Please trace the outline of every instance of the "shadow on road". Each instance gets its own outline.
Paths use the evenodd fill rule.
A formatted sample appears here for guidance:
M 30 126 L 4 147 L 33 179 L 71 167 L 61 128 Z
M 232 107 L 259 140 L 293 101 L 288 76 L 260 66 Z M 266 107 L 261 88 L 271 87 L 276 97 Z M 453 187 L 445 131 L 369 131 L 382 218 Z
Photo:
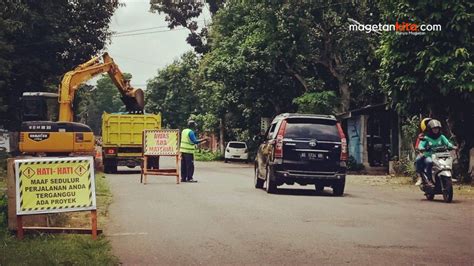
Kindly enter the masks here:
M 275 193 L 279 195 L 296 196 L 317 196 L 328 197 L 332 197 L 333 195 L 331 190 L 326 190 L 319 192 L 313 189 L 303 189 L 283 188 L 278 188 L 277 193 Z M 344 196 L 351 196 L 348 194 L 344 194 Z
M 115 174 L 122 175 L 135 174 L 139 174 L 142 172 L 139 170 L 119 170 L 113 174 Z
M 424 198 L 421 198 L 416 201 L 421 202 L 419 201 L 423 202 L 427 202 L 430 203 L 430 202 L 438 204 L 458 204 L 463 202 L 464 201 L 455 200 L 453 199 L 451 203 L 448 203 L 444 202 L 443 198 L 441 196 L 440 198 L 436 198 L 432 200 L 428 200 Z

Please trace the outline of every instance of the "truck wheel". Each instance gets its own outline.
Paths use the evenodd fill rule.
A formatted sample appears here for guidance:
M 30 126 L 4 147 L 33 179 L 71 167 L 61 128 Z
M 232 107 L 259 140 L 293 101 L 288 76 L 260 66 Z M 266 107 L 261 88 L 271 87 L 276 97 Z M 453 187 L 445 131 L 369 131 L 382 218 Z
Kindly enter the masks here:
M 159 169 L 159 157 L 149 157 L 148 160 L 148 169 Z
M 341 179 L 343 180 L 338 180 L 332 185 L 333 191 L 333 195 L 336 196 L 342 196 L 344 194 L 345 184 L 345 179 Z
M 111 159 L 105 159 L 103 165 L 104 163 L 104 172 L 107 173 L 116 173 L 117 171 L 117 162 L 115 160 Z

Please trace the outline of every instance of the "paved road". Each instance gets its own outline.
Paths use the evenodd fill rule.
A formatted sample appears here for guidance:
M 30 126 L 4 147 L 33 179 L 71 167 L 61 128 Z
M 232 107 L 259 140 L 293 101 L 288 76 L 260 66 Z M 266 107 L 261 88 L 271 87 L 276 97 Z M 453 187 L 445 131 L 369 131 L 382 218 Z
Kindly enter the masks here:
M 313 187 L 285 186 L 278 195 L 269 195 L 265 191 L 253 189 L 253 169 L 250 165 L 213 163 L 197 163 L 196 178 L 200 183 L 175 185 L 173 177 L 151 177 L 147 185 L 139 184 L 137 173 L 108 175 L 114 195 L 114 201 L 110 208 L 110 222 L 105 231 L 112 243 L 114 252 L 125 265 L 157 264 L 161 265 L 218 264 L 347 264 L 420 264 L 431 265 L 435 264 L 470 265 L 474 264 L 474 201 L 458 198 L 450 205 L 440 201 L 428 202 L 420 192 L 349 183 L 344 197 L 332 197 L 330 188 L 319 194 L 313 191 Z

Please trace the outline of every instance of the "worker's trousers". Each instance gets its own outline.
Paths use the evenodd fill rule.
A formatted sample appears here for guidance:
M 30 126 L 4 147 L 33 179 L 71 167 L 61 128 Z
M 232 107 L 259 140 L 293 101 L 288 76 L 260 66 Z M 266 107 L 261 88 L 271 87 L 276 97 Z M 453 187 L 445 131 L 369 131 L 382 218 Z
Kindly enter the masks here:
M 181 181 L 188 181 L 193 179 L 194 167 L 194 156 L 193 154 L 185 153 L 181 153 Z

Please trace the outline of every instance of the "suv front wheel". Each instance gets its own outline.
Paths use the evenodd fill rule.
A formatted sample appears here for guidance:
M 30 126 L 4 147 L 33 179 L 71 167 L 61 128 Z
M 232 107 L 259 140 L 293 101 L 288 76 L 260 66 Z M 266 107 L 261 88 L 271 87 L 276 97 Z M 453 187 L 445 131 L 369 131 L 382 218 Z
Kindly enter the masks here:
M 277 189 L 277 186 L 273 180 L 272 181 L 271 174 L 272 176 L 271 170 L 268 166 L 267 168 L 266 175 L 266 189 L 267 193 L 275 193 Z

